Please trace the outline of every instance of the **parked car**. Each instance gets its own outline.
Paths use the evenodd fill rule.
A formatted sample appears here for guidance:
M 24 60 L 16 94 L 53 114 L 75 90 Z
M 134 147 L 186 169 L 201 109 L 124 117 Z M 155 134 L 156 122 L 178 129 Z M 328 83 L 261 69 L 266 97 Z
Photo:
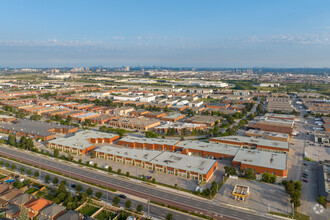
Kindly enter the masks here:
M 308 180 L 304 179 L 303 178 L 303 182 L 309 183 L 308 182 Z
M 307 163 L 303 163 L 304 166 L 308 166 L 308 164 Z
M 128 198 L 127 197 L 127 196 L 123 194 L 119 194 L 118 197 L 124 199 Z

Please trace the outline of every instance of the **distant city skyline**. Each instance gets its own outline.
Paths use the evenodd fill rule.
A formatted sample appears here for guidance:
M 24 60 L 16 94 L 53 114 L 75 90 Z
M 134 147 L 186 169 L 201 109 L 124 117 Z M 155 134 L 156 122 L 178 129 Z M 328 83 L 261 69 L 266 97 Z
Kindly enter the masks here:
M 36 0 L 34 1 L 8 1 L 1 4 L 2 11 L 0 15 L 0 67 L 47 67 L 114 66 L 222 67 L 240 67 L 244 68 L 257 67 L 330 67 L 330 2 L 325 0 L 313 1 L 306 0 L 250 1 L 243 0 L 231 1 L 216 0 L 212 1 L 150 1 L 80 1 L 76 0 L 68 1 L 46 1 Z

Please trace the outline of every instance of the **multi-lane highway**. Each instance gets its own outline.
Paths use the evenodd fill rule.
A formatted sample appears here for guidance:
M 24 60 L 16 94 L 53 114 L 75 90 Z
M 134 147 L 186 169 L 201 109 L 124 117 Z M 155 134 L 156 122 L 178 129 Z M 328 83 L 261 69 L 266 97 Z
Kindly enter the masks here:
M 44 156 L 34 154 L 5 146 L 0 146 L 0 155 L 10 158 L 42 168 L 58 172 L 68 176 L 99 185 L 111 188 L 142 198 L 148 199 L 170 205 L 193 212 L 203 213 L 204 215 L 208 215 L 218 219 L 250 219 L 256 220 L 273 219 L 275 218 L 268 215 L 249 212 L 244 210 L 227 207 L 225 204 L 214 204 L 210 201 L 208 201 L 165 190 L 144 184 L 135 182 L 119 177 L 107 174 L 101 171 L 99 172 L 94 169 L 92 169 L 85 167 L 80 167 L 73 164 L 60 161 Z

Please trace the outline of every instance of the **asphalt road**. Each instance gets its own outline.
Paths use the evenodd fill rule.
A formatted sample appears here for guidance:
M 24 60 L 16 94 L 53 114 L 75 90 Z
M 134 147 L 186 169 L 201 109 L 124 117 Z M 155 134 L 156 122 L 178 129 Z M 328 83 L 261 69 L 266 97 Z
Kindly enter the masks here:
M 181 208 L 189 211 L 202 213 L 206 215 L 209 215 L 217 219 L 250 219 L 256 220 L 273 219 L 275 218 L 268 215 L 249 212 L 239 209 L 230 208 L 223 204 L 213 204 L 211 201 L 190 197 L 170 191 L 168 191 L 144 184 L 131 181 L 127 179 L 111 175 L 108 175 L 101 171 L 97 171 L 91 168 L 81 167 L 51 158 L 46 157 L 4 146 L 0 146 L 0 155 L 8 157 L 46 169 L 54 171 L 88 182 L 118 190 L 140 198 L 148 199 Z

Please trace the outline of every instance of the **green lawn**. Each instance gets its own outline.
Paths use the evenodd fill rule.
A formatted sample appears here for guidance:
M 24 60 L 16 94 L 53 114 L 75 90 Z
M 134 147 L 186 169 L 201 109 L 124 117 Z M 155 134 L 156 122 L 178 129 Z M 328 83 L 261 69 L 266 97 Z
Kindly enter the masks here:
M 96 216 L 96 219 L 101 220 L 106 220 L 116 218 L 114 217 L 118 214 L 117 213 L 113 213 L 103 210 Z
M 39 190 L 38 189 L 33 187 L 30 188 L 25 191 L 25 193 L 30 194 L 31 194 L 35 192 Z
M 99 207 L 97 207 L 90 205 L 86 205 L 80 209 L 79 212 L 86 215 L 90 216 L 94 214 L 98 209 L 99 211 Z

